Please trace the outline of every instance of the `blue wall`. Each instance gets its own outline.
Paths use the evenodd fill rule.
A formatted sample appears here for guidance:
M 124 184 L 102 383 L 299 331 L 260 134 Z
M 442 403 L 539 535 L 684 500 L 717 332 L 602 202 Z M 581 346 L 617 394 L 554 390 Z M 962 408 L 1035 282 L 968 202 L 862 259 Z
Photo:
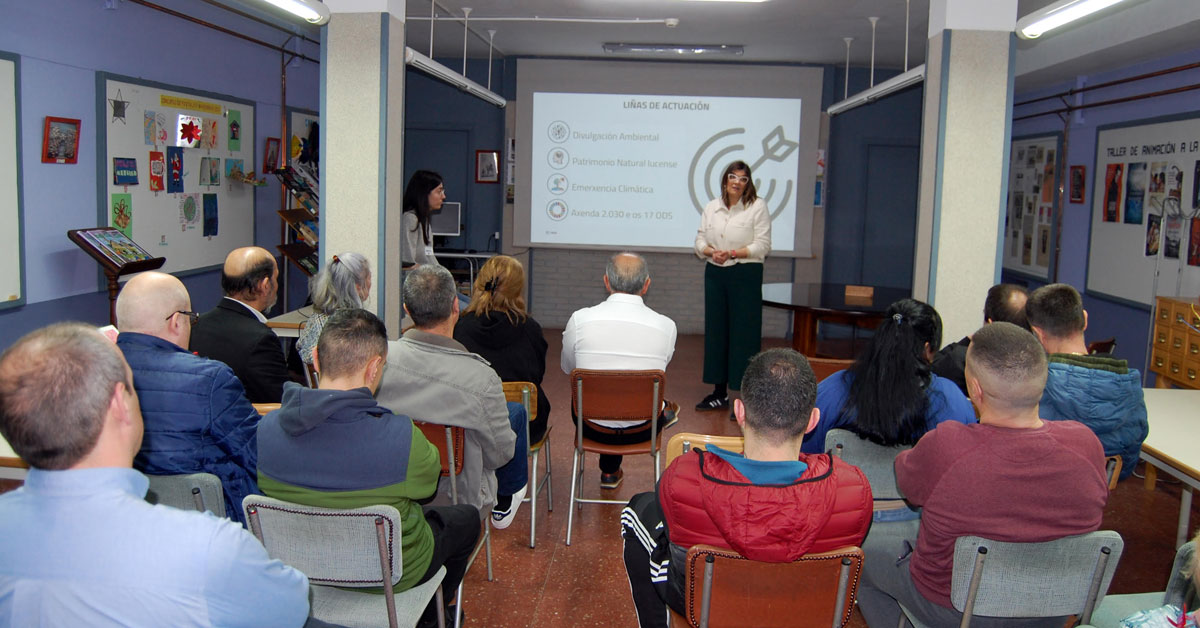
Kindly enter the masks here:
M 1083 165 L 1087 167 L 1085 204 L 1064 203 L 1058 281 L 1069 284 L 1084 292 L 1087 267 L 1093 175 L 1097 127 L 1198 110 L 1196 91 L 1177 94 L 1082 110 L 1081 119 L 1071 116 L 1065 165 Z M 1112 337 L 1117 339 L 1116 355 L 1145 371 L 1146 354 L 1149 338 L 1150 314 L 1148 310 L 1125 305 L 1106 298 L 1084 293 L 1084 306 L 1089 312 L 1088 340 L 1096 340 Z M 1095 102 L 1147 93 L 1194 83 L 1197 75 L 1191 70 L 1084 93 L 1084 102 Z M 1200 49 L 1086 77 L 1086 84 L 1095 84 L 1175 66 L 1200 61 Z M 1064 131 L 1064 124 L 1055 114 L 1013 122 L 1012 135 L 1017 136 Z M 1075 80 L 1045 89 L 1015 95 L 1016 103 L 1075 87 Z M 1055 100 L 1014 108 L 1014 118 L 1062 106 Z M 1004 279 L 1036 287 L 1041 284 L 1006 275 Z
M 6 3 L 0 48 L 20 56 L 20 83 L 26 286 L 27 305 L 0 311 L 0 348 L 6 347 L 26 332 L 54 321 L 75 319 L 98 325 L 108 323 L 108 304 L 96 263 L 65 238 L 67 229 L 97 226 L 96 130 L 108 120 L 96 120 L 95 72 L 102 71 L 248 99 L 255 102 L 255 145 L 259 159 L 266 136 L 280 136 L 280 53 L 133 3 L 117 3 L 117 10 L 103 10 L 104 3 L 73 0 L 40 0 L 36 2 Z M 82 122 L 78 165 L 41 164 L 39 157 L 44 116 L 79 118 Z M 288 35 L 199 2 L 159 0 L 165 6 L 277 45 L 284 42 Z M 279 240 L 279 186 L 270 185 L 256 190 L 256 243 L 272 251 Z M 288 105 L 317 109 L 319 66 L 295 60 L 288 66 Z M 191 294 L 194 310 L 208 310 L 220 299 L 218 272 L 208 271 L 183 278 Z M 320 57 L 315 46 L 303 43 L 299 51 L 313 58 Z M 302 301 L 307 289 L 300 280 L 298 292 Z

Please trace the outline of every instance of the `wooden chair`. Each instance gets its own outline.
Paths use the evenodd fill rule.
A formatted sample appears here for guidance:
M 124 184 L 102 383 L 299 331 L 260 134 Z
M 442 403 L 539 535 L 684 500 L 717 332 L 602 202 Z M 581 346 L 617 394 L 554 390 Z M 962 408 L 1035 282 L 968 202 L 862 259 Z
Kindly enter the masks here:
M 1078 615 L 1082 624 L 1088 624 L 1095 608 L 1105 595 L 1123 550 L 1123 540 L 1117 532 L 1103 530 L 1039 543 L 1015 543 L 994 541 L 973 536 L 960 537 L 956 540 L 952 576 L 951 600 L 955 608 L 963 613 L 960 628 L 967 628 L 973 615 L 992 617 L 1030 618 Z M 925 628 L 902 604 L 898 626 L 902 628 L 907 620 L 916 628 Z
M 1106 475 L 1108 479 L 1108 487 L 1110 491 L 1116 488 L 1123 465 L 1123 459 L 1118 455 L 1114 455 L 1105 457 L 1106 465 Z
M 712 444 L 731 452 L 742 453 L 744 449 L 744 438 L 740 436 L 722 436 L 683 432 L 673 435 L 669 440 L 665 448 L 666 466 L 669 467 L 672 461 L 679 456 L 693 449 L 707 449 L 707 445 Z
M 280 409 L 281 405 L 280 403 L 254 403 L 253 406 L 258 413 L 263 416 L 273 411 Z
M 446 573 L 444 566 L 428 581 L 401 593 L 394 593 L 393 588 L 403 574 L 400 514 L 394 507 L 383 505 L 344 510 L 336 510 L 295 504 L 258 495 L 244 497 L 242 506 L 251 531 L 265 547 L 269 555 L 299 570 L 308 577 L 311 587 L 311 614 L 315 618 L 338 625 L 355 626 L 415 626 L 431 598 L 437 596 L 438 626 L 445 627 L 441 583 Z M 349 592 L 348 588 L 381 587 L 384 594 Z
M 828 552 L 805 555 L 793 562 L 769 563 L 749 560 L 734 551 L 705 545 L 696 545 L 688 549 L 684 566 L 685 615 L 669 612 L 671 628 L 688 626 L 703 628 L 755 626 L 765 628 L 803 625 L 841 627 L 847 623 L 853 611 L 857 588 L 863 565 L 863 552 L 859 547 L 851 546 Z
M 414 420 L 414 424 L 438 450 L 441 462 L 441 477 L 449 477 L 452 504 L 460 504 L 456 479 L 463 469 L 465 441 L 465 429 L 461 427 L 445 426 L 437 424 Z M 466 570 L 470 569 L 481 548 L 485 548 L 486 556 L 487 578 L 489 582 L 494 581 L 490 532 L 490 527 L 486 520 L 482 523 L 483 529 L 482 539 L 471 554 Z M 463 585 L 460 581 L 456 594 L 457 604 L 453 625 L 457 628 L 461 625 L 461 613 L 463 594 Z
M 655 483 L 660 475 L 660 453 L 662 436 L 658 431 L 658 421 L 666 386 L 665 373 L 660 370 L 614 371 L 575 369 L 570 374 L 572 406 L 579 421 L 617 420 L 650 422 L 650 437 L 646 442 L 627 445 L 608 445 L 584 437 L 582 428 L 577 427 L 573 460 L 571 496 L 566 539 L 566 545 L 570 545 L 575 510 L 585 503 L 626 504 L 626 500 L 586 499 L 581 497 L 586 452 L 615 455 L 649 454 L 654 459 Z
M 536 544 L 536 526 L 537 496 L 543 485 L 547 491 L 547 511 L 553 511 L 551 456 L 549 445 L 550 432 L 552 427 L 548 424 L 541 440 L 535 444 L 530 438 L 528 425 L 537 415 L 537 403 L 538 395 L 536 383 L 528 382 L 503 382 L 503 388 L 507 402 L 521 403 L 526 411 L 528 419 L 525 426 L 527 443 L 527 455 L 531 460 L 529 475 L 531 485 L 529 494 L 522 500 L 530 502 L 530 512 L 531 522 L 529 547 L 534 548 Z M 543 447 L 545 450 L 546 472 L 543 477 L 538 477 L 538 460 Z
M 1090 355 L 1111 355 L 1115 349 L 1116 341 L 1115 337 L 1111 337 L 1106 339 L 1092 342 L 1087 344 L 1087 350 Z
M 145 498 L 148 503 L 166 505 L 183 510 L 210 511 L 218 517 L 226 517 L 223 487 L 219 478 L 211 473 L 196 473 L 175 475 L 146 475 L 149 481 L 149 489 Z
M 829 377 L 836 372 L 850 367 L 854 361 L 853 359 L 842 359 L 811 357 L 806 357 L 815 374 L 818 383 Z

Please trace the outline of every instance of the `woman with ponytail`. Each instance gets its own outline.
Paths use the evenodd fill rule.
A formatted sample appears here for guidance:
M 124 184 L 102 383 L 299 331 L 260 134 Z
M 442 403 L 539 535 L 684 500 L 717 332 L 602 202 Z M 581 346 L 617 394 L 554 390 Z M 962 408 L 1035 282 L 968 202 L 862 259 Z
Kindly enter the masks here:
M 306 322 L 304 329 L 297 342 L 297 349 L 304 363 L 312 365 L 312 350 L 316 345 L 326 320 L 338 309 L 362 308 L 363 302 L 370 294 L 372 277 L 369 263 L 363 255 L 351 252 L 333 256 L 330 262 L 310 281 L 310 294 L 315 315 Z
M 536 384 L 538 388 L 536 416 L 529 426 L 529 442 L 535 444 L 540 442 L 547 426 L 550 404 L 542 386 L 547 346 L 540 324 L 527 314 L 524 296 L 525 273 L 520 261 L 508 256 L 498 255 L 489 259 L 481 268 L 475 279 L 472 300 L 462 313 L 455 327 L 454 338 L 469 350 L 484 357 L 504 382 L 527 381 Z
M 936 310 L 928 304 L 911 299 L 901 299 L 890 306 L 870 341 L 851 367 L 833 374 L 818 385 L 816 404 L 820 411 L 819 425 L 806 436 L 801 450 L 807 453 L 824 452 L 825 436 L 829 429 L 842 428 L 855 432 L 861 437 L 882 445 L 913 445 L 927 432 L 943 421 L 976 422 L 973 406 L 954 383 L 930 372 L 930 361 L 941 344 L 942 322 Z

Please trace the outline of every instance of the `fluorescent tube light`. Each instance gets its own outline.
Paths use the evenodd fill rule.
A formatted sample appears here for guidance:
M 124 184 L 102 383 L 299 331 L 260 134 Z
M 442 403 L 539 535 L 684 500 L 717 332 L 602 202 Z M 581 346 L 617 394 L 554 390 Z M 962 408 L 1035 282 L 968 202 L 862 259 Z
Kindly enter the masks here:
M 685 56 L 714 55 L 722 55 L 741 56 L 744 52 L 744 46 L 729 44 L 651 44 L 617 43 L 603 43 L 603 50 L 608 53 L 617 54 L 665 54 Z
M 1116 4 L 1124 0 L 1061 0 L 1027 15 L 1017 20 L 1016 29 L 1018 36 L 1024 39 L 1035 39 L 1052 30 L 1085 17 L 1091 14 Z
M 439 80 L 463 90 L 470 94 L 501 108 L 505 107 L 507 103 L 506 99 L 441 64 L 418 52 L 410 47 L 406 47 L 405 54 L 405 63 L 410 66 Z
M 874 101 L 923 81 L 925 77 L 925 65 L 923 64 L 901 74 L 895 76 L 868 89 L 853 95 L 828 107 L 827 113 L 832 116 Z
M 323 2 L 316 0 L 261 0 L 315 25 L 322 25 L 328 22 L 330 18 L 330 12 Z

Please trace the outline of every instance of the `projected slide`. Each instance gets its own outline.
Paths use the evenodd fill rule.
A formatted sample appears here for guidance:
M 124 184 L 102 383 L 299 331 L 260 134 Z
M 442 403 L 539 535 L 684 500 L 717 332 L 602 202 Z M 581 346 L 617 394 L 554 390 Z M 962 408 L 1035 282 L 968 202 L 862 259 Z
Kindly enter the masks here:
M 531 243 L 669 247 L 692 247 L 703 206 L 720 194 L 719 177 L 729 163 L 738 159 L 750 164 L 759 196 L 767 203 L 772 219 L 773 250 L 792 251 L 798 203 L 812 203 L 812 190 L 797 190 L 801 100 L 791 99 L 555 93 L 534 93 L 531 147 Z

